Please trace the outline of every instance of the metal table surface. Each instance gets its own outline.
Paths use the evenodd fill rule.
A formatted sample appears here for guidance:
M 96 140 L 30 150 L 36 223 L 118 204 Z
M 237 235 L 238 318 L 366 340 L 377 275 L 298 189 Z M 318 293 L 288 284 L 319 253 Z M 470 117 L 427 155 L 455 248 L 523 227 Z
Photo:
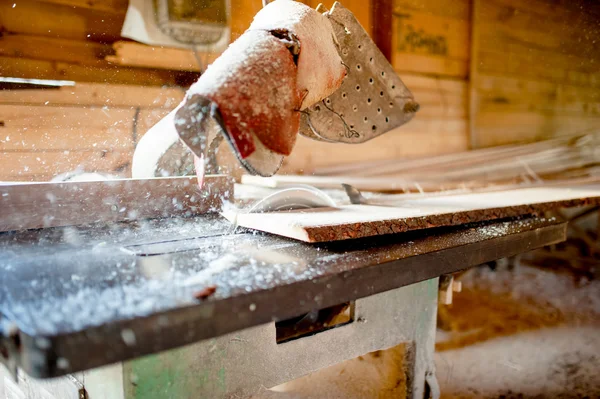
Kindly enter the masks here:
M 217 216 L 206 215 L 187 219 L 169 219 L 0 233 L 0 315 L 4 333 L 0 348 L 1 358 L 11 367 L 20 367 L 33 377 L 51 377 L 100 366 L 180 346 L 275 320 L 281 320 L 446 274 L 564 240 L 566 224 L 556 219 L 527 218 L 421 231 L 325 244 L 313 245 L 273 236 L 244 231 L 232 234 L 231 225 Z M 195 297 L 209 286 L 217 289 L 204 300 Z

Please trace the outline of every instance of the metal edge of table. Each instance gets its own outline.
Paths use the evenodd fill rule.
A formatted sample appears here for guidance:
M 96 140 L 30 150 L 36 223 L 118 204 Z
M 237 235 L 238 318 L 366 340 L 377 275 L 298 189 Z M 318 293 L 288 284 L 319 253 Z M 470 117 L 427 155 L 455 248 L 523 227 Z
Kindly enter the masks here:
M 551 220 L 543 222 L 537 221 L 538 226 L 529 230 L 513 231 L 466 244 L 364 267 L 304 280 L 266 290 L 253 291 L 246 294 L 215 300 L 208 300 L 189 306 L 130 320 L 124 320 L 87 329 L 83 331 L 47 337 L 30 336 L 23 333 L 19 335 L 20 355 L 12 363 L 35 378 L 48 378 L 102 366 L 182 346 L 269 322 L 290 318 L 317 308 L 322 308 L 357 299 L 462 270 L 504 257 L 512 256 L 540 247 L 564 241 L 566 237 L 566 222 Z M 122 332 L 125 328 L 134 331 L 136 338 L 136 346 L 127 345 L 122 338 Z M 68 368 L 57 368 L 57 359 L 68 359 Z M 403 240 L 400 234 L 385 237 L 384 241 Z M 161 325 L 160 320 L 167 313 L 169 320 L 168 325 Z M 49 343 L 40 349 L 39 341 L 40 337 Z

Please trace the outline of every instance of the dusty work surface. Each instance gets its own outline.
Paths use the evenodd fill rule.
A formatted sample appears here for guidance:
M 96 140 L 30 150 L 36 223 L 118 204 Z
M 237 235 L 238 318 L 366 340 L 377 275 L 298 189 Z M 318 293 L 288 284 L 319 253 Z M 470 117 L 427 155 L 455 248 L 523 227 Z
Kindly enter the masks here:
M 382 196 L 378 198 L 369 199 L 367 204 L 355 205 L 344 205 L 334 208 L 321 208 L 263 213 L 226 213 L 227 217 L 242 226 L 308 242 L 325 242 L 358 238 L 444 226 L 448 226 L 532 214 L 540 214 L 546 211 L 569 207 L 600 203 L 600 186 L 575 186 L 573 187 L 540 187 L 501 191 L 454 195 L 408 196 Z
M 247 233 L 232 234 L 230 223 L 218 217 L 203 216 L 189 219 L 168 219 L 100 226 L 59 228 L 0 234 L 0 306 L 5 326 L 12 324 L 20 333 L 18 350 L 8 355 L 33 376 L 50 376 L 98 366 L 183 345 L 274 320 L 298 316 L 316 308 L 323 308 L 406 285 L 563 240 L 566 225 L 555 219 L 526 219 L 439 229 L 336 243 L 313 245 L 266 235 Z

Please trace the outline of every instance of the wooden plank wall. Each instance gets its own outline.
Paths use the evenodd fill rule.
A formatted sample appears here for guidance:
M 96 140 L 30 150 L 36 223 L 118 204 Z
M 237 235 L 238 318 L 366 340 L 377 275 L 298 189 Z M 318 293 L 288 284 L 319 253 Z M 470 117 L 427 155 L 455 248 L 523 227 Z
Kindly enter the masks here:
M 575 133 L 598 126 L 600 111 L 600 43 L 599 36 L 600 5 L 587 0 L 562 1 L 532 0 L 525 3 L 514 0 L 343 0 L 344 5 L 352 10 L 389 56 L 394 66 L 422 107 L 415 119 L 405 126 L 362 145 L 333 145 L 300 138 L 292 155 L 286 161 L 283 172 L 309 171 L 319 167 L 384 158 L 411 157 L 461 151 L 469 148 L 532 140 Z M 57 174 L 79 167 L 89 171 L 106 171 L 126 176 L 135 143 L 150 126 L 181 100 L 184 89 L 217 54 L 202 54 L 203 65 L 199 65 L 192 51 L 157 48 L 123 40 L 119 35 L 128 0 L 89 1 L 85 0 L 0 0 L 0 76 L 69 80 L 77 81 L 76 87 L 41 90 L 0 90 L 0 180 L 46 180 Z M 260 0 L 235 1 L 231 16 L 232 39 L 238 37 L 247 27 L 261 6 Z M 304 0 L 315 7 L 319 0 Z
M 370 30 L 382 51 L 389 52 L 391 62 L 422 108 L 410 123 L 364 144 L 356 145 L 317 143 L 309 139 L 299 138 L 293 153 L 284 163 L 283 172 L 303 171 L 307 173 L 316 168 L 345 163 L 352 163 L 380 159 L 416 157 L 462 151 L 467 150 L 469 145 L 468 120 L 468 88 L 467 79 L 470 53 L 469 48 L 470 24 L 470 0 L 377 0 L 365 5 L 365 9 L 352 11 L 360 18 L 369 8 L 371 17 Z M 383 36 L 376 37 L 378 30 Z M 377 9 L 371 8 L 377 2 Z
M 472 146 L 485 147 L 510 143 L 536 141 L 558 136 L 573 135 L 600 129 L 600 3 L 586 0 L 559 1 L 543 0 L 518 1 L 514 0 L 475 0 L 473 30 L 477 37 L 472 49 L 474 69 L 471 82 L 472 102 Z
M 129 178 L 131 158 L 137 142 L 144 132 L 166 114 L 183 99 L 184 89 L 178 88 L 146 87 L 123 85 L 109 85 L 93 83 L 79 83 L 75 86 L 65 86 L 54 89 L 26 90 L 0 90 L 0 181 L 47 181 L 62 173 L 78 170 L 89 172 L 104 172 Z
M 0 75 L 27 78 L 67 80 L 121 84 L 150 85 L 186 85 L 192 83 L 198 74 L 181 71 L 169 71 L 153 68 L 134 68 L 116 65 L 104 59 L 114 52 L 110 43 L 120 39 L 120 32 L 128 4 L 127 0 L 92 1 L 80 0 L 29 0 L 9 1 L 1 0 L 0 7 Z

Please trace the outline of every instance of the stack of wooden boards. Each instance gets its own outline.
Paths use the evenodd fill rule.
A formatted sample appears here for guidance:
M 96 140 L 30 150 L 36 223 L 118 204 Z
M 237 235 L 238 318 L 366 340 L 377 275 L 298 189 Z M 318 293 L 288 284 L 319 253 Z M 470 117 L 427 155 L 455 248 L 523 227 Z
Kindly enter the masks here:
M 265 213 L 240 213 L 234 216 L 239 225 L 310 242 L 330 241 L 401 232 L 434 227 L 454 225 L 532 214 L 540 215 L 566 207 L 600 204 L 600 177 L 598 173 L 600 162 L 600 134 L 571 138 L 556 139 L 520 146 L 506 146 L 472 151 L 458 154 L 403 161 L 380 161 L 343 167 L 320 169 L 321 176 L 278 176 L 264 179 L 246 175 L 242 179 L 242 183 L 278 189 L 304 183 L 329 190 L 340 189 L 344 183 L 366 191 L 392 192 L 397 194 L 382 194 L 364 193 L 359 204 L 349 205 L 348 201 L 340 202 L 338 207 Z
M 600 182 L 600 133 L 583 136 L 560 138 L 522 145 L 502 146 L 453 154 L 405 160 L 382 160 L 315 169 L 311 176 L 281 175 L 266 179 L 250 176 L 243 176 L 241 182 L 276 188 L 296 184 L 308 184 L 321 188 L 339 188 L 342 183 L 352 185 L 361 190 L 385 192 L 417 193 L 446 191 L 451 190 L 466 191 L 478 189 L 495 190 L 536 186 Z

